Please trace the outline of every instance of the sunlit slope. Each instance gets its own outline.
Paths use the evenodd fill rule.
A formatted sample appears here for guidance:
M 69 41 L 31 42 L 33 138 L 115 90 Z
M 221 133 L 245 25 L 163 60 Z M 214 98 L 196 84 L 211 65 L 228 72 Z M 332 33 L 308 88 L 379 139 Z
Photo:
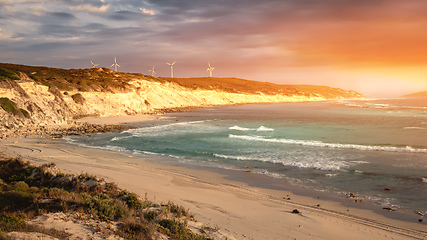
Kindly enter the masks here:
M 427 98 L 427 91 L 422 91 L 424 92 L 419 92 L 406 95 L 405 95 L 401 97 L 410 98 Z
M 78 69 L 65 69 L 30 66 L 0 63 L 0 82 L 4 79 L 16 80 L 20 78 L 21 73 L 26 74 L 29 78 L 38 83 L 47 86 L 54 86 L 63 91 L 102 92 L 130 92 L 134 90 L 134 86 L 130 82 L 137 80 L 142 80 L 161 83 L 175 83 L 185 88 L 196 90 L 211 90 L 234 93 L 276 95 L 278 94 L 286 96 L 304 96 L 323 97 L 327 99 L 346 98 L 358 98 L 363 96 L 356 92 L 323 86 L 305 85 L 280 85 L 272 83 L 233 78 L 158 78 L 138 73 L 131 73 L 115 72 L 106 68 Z

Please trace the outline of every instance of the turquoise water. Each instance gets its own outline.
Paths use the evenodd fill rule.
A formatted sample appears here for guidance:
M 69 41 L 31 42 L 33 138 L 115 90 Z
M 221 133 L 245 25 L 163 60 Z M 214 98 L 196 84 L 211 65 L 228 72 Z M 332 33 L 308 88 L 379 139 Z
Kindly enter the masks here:
M 200 109 L 189 112 L 168 114 L 161 121 L 136 124 L 137 128 L 118 133 L 98 134 L 70 139 L 73 143 L 89 147 L 106 149 L 150 158 L 153 162 L 165 158 L 181 164 L 203 166 L 241 171 L 251 170 L 251 174 L 260 174 L 289 183 L 321 191 L 331 191 L 339 194 L 352 193 L 361 198 L 370 199 L 381 205 L 412 211 L 427 211 L 427 109 L 423 103 L 400 99 L 383 100 L 269 104 L 235 106 Z

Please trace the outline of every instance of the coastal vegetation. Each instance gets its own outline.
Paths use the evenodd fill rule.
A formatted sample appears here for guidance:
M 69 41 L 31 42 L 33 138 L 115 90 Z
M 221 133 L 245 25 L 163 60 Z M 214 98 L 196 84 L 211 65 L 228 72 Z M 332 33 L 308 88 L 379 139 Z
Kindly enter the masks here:
M 119 188 L 113 183 L 107 183 L 103 180 L 88 174 L 81 174 L 77 176 L 60 172 L 54 164 L 45 164 L 37 167 L 19 158 L 8 158 L 3 155 L 0 159 L 0 239 L 9 239 L 7 232 L 38 232 L 61 239 L 67 239 L 71 234 L 62 229 L 46 229 L 29 221 L 37 216 L 60 212 L 65 213 L 68 218 L 75 222 L 92 223 L 94 231 L 106 237 L 115 235 L 128 239 L 153 239 L 161 235 L 169 236 L 173 239 L 210 239 L 201 234 L 192 232 L 189 228 L 187 222 L 195 219 L 188 210 L 171 202 L 165 203 L 155 203 L 149 200 L 147 196 L 143 199 L 136 194 Z
M 17 116 L 28 118 L 29 117 L 29 113 L 25 109 L 19 108 L 16 105 L 16 103 L 7 98 L 0 98 L 0 107 L 4 109 L 5 111 Z

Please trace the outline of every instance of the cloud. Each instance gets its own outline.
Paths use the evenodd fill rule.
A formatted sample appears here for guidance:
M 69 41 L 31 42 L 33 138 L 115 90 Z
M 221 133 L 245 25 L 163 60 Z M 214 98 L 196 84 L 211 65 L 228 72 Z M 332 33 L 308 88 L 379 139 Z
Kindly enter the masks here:
M 39 6 L 32 6 L 30 7 L 30 11 L 33 15 L 40 16 L 44 14 L 47 10 L 44 6 L 43 6 L 37 5 Z
M 27 50 L 40 52 L 53 50 L 70 46 L 70 44 L 65 42 L 43 42 L 45 43 L 40 43 L 32 44 L 27 47 Z
M 49 14 L 49 15 L 62 20 L 71 20 L 76 18 L 75 16 L 69 13 L 63 12 L 52 12 L 50 13 Z
M 110 6 L 111 5 L 103 5 L 99 7 L 94 6 L 89 4 L 83 4 L 85 5 L 71 6 L 67 8 L 71 11 L 85 12 L 94 13 L 103 13 L 107 12 Z
M 153 12 L 155 11 L 144 8 L 141 8 L 139 9 L 143 12 L 142 13 L 149 15 L 153 15 L 152 16 L 156 14 Z
M 53 36 L 59 38 L 71 38 L 80 36 L 82 33 L 81 29 L 76 27 L 69 26 L 56 24 L 46 24 L 41 26 L 39 30 L 39 34 L 46 38 L 48 36 Z
M 124 21 L 129 21 L 138 19 L 142 17 L 143 15 L 137 13 L 132 11 L 127 11 L 128 10 L 124 11 L 118 11 L 116 12 L 112 15 L 109 18 L 113 20 Z

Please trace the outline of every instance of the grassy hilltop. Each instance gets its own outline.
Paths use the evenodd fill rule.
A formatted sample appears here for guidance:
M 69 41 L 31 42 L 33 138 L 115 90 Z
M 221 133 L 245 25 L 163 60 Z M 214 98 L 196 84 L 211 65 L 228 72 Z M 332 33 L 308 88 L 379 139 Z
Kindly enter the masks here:
M 265 82 L 254 81 L 235 78 L 168 78 L 160 77 L 158 78 L 138 73 L 131 73 L 115 72 L 106 68 L 76 69 L 65 69 L 29 66 L 12 64 L 0 63 L 0 88 L 1 86 L 1 81 L 6 79 L 15 80 L 20 79 L 20 73 L 24 73 L 34 81 L 47 86 L 56 86 L 59 90 L 66 91 L 76 90 L 86 92 L 125 92 L 132 91 L 132 87 L 128 82 L 135 79 L 143 79 L 149 81 L 163 83 L 168 82 L 175 83 L 183 87 L 196 90 L 214 90 L 232 93 L 259 94 L 273 95 L 277 94 L 288 95 L 314 96 L 319 95 L 328 99 L 341 98 L 349 98 L 362 97 L 362 95 L 353 91 L 345 91 L 341 89 L 323 86 L 303 85 L 282 85 Z

